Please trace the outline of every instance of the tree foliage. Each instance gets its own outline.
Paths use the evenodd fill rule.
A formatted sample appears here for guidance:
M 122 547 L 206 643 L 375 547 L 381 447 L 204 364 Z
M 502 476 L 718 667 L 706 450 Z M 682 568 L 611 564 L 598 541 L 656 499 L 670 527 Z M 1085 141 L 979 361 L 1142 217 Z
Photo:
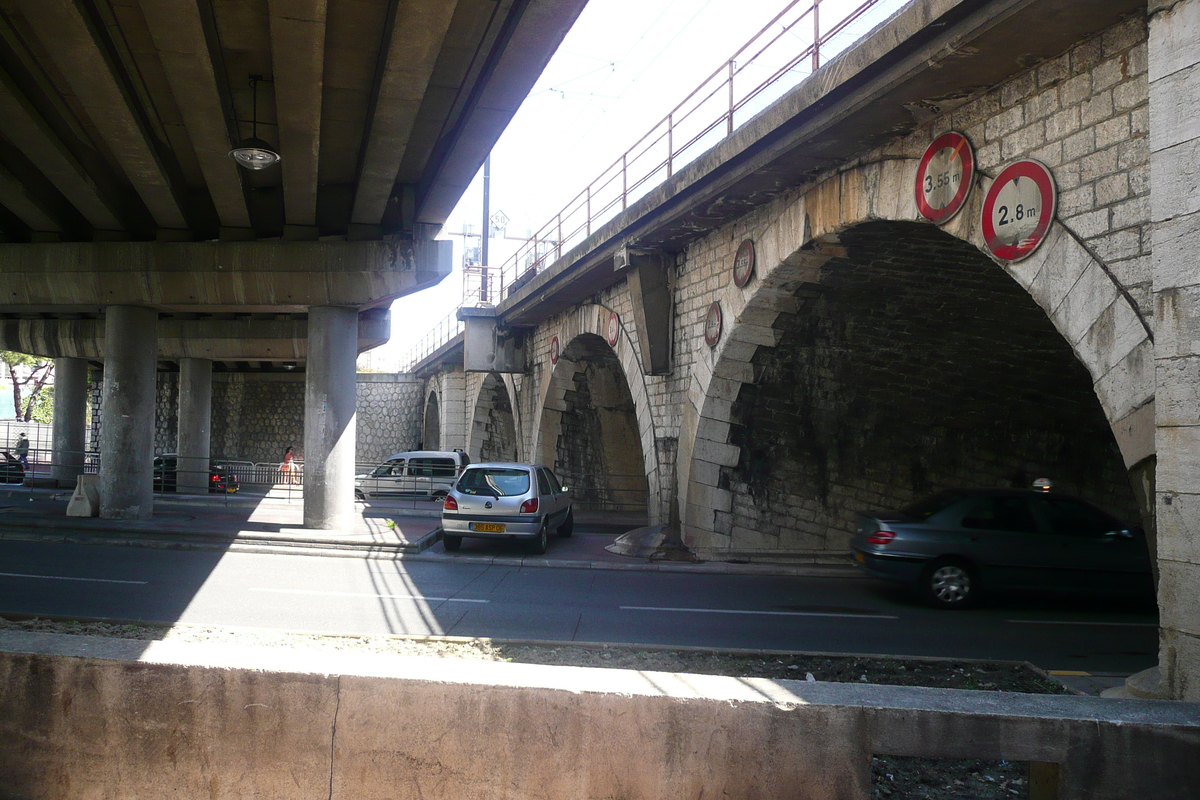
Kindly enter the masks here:
M 7 369 L 13 392 L 13 401 L 16 419 L 24 421 L 50 421 L 53 413 L 52 400 L 52 392 L 46 392 L 47 384 L 53 376 L 53 360 L 10 351 L 0 351 L 0 360 Z

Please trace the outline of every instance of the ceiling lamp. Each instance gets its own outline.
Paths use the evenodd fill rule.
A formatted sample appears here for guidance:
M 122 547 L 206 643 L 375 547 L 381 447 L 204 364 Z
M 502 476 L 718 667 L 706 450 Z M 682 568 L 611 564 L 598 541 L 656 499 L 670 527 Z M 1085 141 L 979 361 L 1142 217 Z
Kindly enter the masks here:
M 255 75 L 250 77 L 250 83 L 253 91 L 252 136 L 241 141 L 238 146 L 229 152 L 229 156 L 235 160 L 240 166 L 252 170 L 262 170 L 280 161 L 282 156 L 271 148 L 269 144 L 257 137 L 257 83 L 264 79 L 260 76 Z

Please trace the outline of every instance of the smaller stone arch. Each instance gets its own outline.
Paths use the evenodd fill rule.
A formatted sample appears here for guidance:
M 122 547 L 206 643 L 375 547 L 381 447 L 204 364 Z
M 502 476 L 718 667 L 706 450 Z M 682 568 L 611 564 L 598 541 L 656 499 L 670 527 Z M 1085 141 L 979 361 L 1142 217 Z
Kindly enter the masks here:
M 467 452 L 474 459 L 481 462 L 494 461 L 519 461 L 519 442 L 515 406 L 512 400 L 513 395 L 502 376 L 497 373 L 489 373 L 483 378 L 472 406 L 474 410 Z
M 440 406 L 437 390 L 430 390 L 427 395 L 424 410 L 424 416 L 422 442 L 422 448 L 429 450 L 438 450 L 441 445 L 441 429 Z
M 666 504 L 661 496 L 663 481 L 657 452 L 655 430 L 648 393 L 636 346 L 622 323 L 616 346 L 609 347 L 606 338 L 611 309 L 598 304 L 577 306 L 561 318 L 555 332 L 563 346 L 558 364 L 551 364 L 547 356 L 531 427 L 531 458 L 553 464 L 558 459 L 556 448 L 562 429 L 563 413 L 567 408 L 576 374 L 587 371 L 586 360 L 604 361 L 616 370 L 632 404 L 631 415 L 624 427 L 640 447 L 641 469 L 645 476 L 646 512 L 651 524 L 665 521 Z M 632 471 L 626 459 L 620 459 L 622 474 Z

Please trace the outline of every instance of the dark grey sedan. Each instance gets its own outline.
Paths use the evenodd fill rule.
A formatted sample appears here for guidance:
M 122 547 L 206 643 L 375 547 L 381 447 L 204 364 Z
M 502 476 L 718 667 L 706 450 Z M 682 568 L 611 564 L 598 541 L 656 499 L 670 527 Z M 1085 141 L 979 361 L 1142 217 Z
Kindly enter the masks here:
M 933 606 L 962 609 L 976 600 L 982 589 L 1021 588 L 1150 592 L 1152 585 L 1149 557 L 1142 529 L 1119 520 L 1081 500 L 1065 495 L 1021 490 L 966 490 L 943 492 L 900 511 L 861 515 L 850 545 L 856 561 L 872 575 L 916 587 Z

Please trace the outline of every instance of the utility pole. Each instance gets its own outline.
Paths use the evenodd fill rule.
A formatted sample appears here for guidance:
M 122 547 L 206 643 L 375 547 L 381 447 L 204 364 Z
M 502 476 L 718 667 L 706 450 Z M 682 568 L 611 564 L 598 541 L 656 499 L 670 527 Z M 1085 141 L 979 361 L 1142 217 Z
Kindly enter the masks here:
M 490 228 L 490 152 L 485 159 L 483 170 L 483 189 L 481 245 L 480 259 L 481 270 L 480 302 L 489 302 L 488 293 L 488 275 Z

